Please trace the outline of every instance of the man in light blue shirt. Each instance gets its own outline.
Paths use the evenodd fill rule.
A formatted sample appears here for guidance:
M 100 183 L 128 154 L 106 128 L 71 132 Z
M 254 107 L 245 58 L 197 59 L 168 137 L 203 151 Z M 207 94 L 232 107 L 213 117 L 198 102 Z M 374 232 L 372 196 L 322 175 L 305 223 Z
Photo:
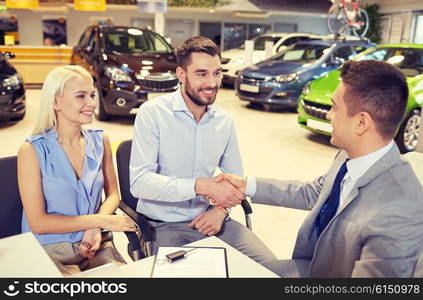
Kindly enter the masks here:
M 222 79 L 219 49 L 210 39 L 195 37 L 187 40 L 177 52 L 178 63 L 177 74 L 182 86 L 173 93 L 158 97 L 142 105 L 136 116 L 130 164 L 131 193 L 138 199 L 137 211 L 147 216 L 154 229 L 153 254 L 159 246 L 180 246 L 206 237 L 215 235 L 253 259 L 262 263 L 276 258 L 266 246 L 246 227 L 228 217 L 228 211 L 223 207 L 230 207 L 239 204 L 246 196 L 227 182 L 216 182 L 213 176 L 218 166 L 223 172 L 230 172 L 242 176 L 243 170 L 234 123 L 230 116 L 213 104 Z M 212 206 L 206 197 L 213 198 L 218 206 Z

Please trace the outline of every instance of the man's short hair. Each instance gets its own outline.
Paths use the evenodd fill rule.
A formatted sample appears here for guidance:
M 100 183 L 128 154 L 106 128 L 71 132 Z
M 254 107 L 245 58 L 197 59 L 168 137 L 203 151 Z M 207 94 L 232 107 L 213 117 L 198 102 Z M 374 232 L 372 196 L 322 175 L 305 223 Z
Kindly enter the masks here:
M 200 36 L 195 36 L 197 37 L 192 37 L 186 40 L 177 50 L 176 54 L 178 67 L 181 67 L 185 69 L 190 60 L 191 54 L 195 52 L 200 52 L 208 54 L 212 56 L 218 55 L 220 59 L 221 57 L 220 48 L 211 40 L 207 38 Z
M 341 70 L 341 78 L 346 87 L 346 102 L 348 113 L 351 116 L 361 112 L 367 112 L 375 122 L 378 131 L 384 138 L 393 138 L 395 134 L 397 127 L 404 116 L 406 110 L 408 95 L 408 88 L 405 75 L 400 69 L 386 62 L 373 60 L 366 60 L 364 61 L 350 61 L 344 64 Z

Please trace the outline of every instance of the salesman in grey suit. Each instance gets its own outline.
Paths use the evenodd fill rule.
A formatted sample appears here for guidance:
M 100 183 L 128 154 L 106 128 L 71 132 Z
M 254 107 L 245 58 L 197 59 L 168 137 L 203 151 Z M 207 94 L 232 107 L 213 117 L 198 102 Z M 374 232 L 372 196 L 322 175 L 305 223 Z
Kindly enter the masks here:
M 404 114 L 407 102 L 408 90 L 405 77 L 399 69 L 387 63 L 379 61 L 349 61 L 341 69 L 341 81 L 333 96 L 333 105 L 327 116 L 333 127 L 331 143 L 341 149 L 327 173 L 310 183 L 249 177 L 243 178 L 228 174 L 220 175 L 216 180 L 228 180 L 255 203 L 310 210 L 298 233 L 292 259 L 275 261 L 265 266 L 284 277 L 412 277 L 417 260 L 423 249 L 423 189 L 408 163 L 400 158 L 400 153 L 393 140 L 396 129 Z

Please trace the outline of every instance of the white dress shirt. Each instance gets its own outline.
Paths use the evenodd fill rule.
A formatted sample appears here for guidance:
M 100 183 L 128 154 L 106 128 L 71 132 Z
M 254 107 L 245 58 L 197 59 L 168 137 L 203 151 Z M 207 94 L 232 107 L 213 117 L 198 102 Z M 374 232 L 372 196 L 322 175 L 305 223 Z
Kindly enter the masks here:
M 342 207 L 345 200 L 350 193 L 357 182 L 377 161 L 381 158 L 393 147 L 394 143 L 395 142 L 391 141 L 387 145 L 380 149 L 374 152 L 347 161 L 347 172 L 341 184 L 340 202 L 338 207 L 338 211 Z
M 196 195 L 195 188 L 196 178 L 213 176 L 217 168 L 226 173 L 232 173 L 243 176 L 243 168 L 233 120 L 229 115 L 219 108 L 211 104 L 198 123 L 187 107 L 179 88 L 177 91 L 152 99 L 141 106 L 135 119 L 130 166 L 130 188 L 133 195 L 138 198 L 137 211 L 141 212 L 151 218 L 167 222 L 177 222 L 190 221 L 209 207 L 209 201 L 202 196 Z

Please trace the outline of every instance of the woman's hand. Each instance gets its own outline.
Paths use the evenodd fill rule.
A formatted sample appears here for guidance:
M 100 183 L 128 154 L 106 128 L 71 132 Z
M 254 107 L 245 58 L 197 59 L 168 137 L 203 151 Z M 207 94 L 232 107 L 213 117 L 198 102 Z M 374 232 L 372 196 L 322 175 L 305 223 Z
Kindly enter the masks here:
M 100 219 L 101 228 L 111 231 L 119 232 L 126 231 L 136 231 L 137 229 L 137 225 L 132 219 L 125 215 L 99 215 Z
M 100 246 L 101 240 L 101 229 L 99 228 L 93 228 L 95 229 L 90 229 L 85 231 L 79 247 L 80 253 L 83 257 L 90 259 L 94 257 Z

